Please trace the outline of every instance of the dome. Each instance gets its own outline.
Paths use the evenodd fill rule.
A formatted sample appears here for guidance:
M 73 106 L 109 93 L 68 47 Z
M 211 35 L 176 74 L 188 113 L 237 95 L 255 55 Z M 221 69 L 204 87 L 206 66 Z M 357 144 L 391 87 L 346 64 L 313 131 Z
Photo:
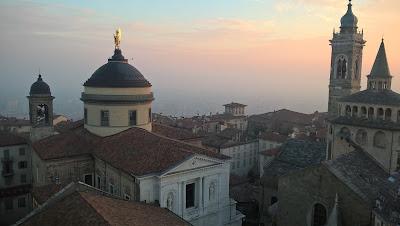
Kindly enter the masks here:
M 357 28 L 358 19 L 357 18 L 353 13 L 352 10 L 352 5 L 350 2 L 348 5 L 348 9 L 346 13 L 341 19 L 341 28 Z
M 43 81 L 40 74 L 39 75 L 37 81 L 32 84 L 30 90 L 30 94 L 47 94 L 51 95 L 50 88 L 48 84 Z
M 120 49 L 115 49 L 114 55 L 108 61 L 108 62 L 95 71 L 92 75 L 84 84 L 84 86 L 95 87 L 151 87 L 151 85 L 137 69 L 128 63 L 128 60 L 124 58 L 122 54 Z

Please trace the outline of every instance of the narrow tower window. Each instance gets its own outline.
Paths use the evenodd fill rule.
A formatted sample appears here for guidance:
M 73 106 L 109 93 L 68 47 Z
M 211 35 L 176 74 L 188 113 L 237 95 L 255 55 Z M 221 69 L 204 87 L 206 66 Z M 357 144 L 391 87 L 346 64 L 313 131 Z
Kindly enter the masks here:
M 343 60 L 342 65 L 342 79 L 345 79 L 346 77 L 347 65 L 347 61 L 345 60 Z
M 129 125 L 137 125 L 137 115 L 136 110 L 131 110 L 133 111 L 129 111 Z
M 339 59 L 337 63 L 337 76 L 335 77 L 340 78 L 341 78 L 342 72 L 341 67 L 342 61 Z
M 101 111 L 101 126 L 109 126 L 109 111 Z
M 148 113 L 148 121 L 151 122 L 152 120 L 152 112 L 151 108 L 149 108 Z

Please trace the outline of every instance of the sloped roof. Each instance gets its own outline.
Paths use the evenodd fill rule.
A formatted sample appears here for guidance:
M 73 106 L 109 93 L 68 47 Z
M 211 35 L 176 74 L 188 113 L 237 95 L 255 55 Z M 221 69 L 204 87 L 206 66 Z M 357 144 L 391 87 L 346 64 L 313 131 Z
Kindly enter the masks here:
M 31 191 L 31 193 L 33 197 L 39 205 L 43 204 L 45 202 L 58 192 L 64 188 L 67 184 L 68 183 L 63 183 L 59 184 L 51 184 L 38 187 L 33 187 Z
M 279 155 L 264 169 L 264 173 L 261 179 L 261 184 L 274 188 L 277 188 L 279 179 L 284 176 L 302 169 L 309 166 L 319 163 L 325 159 L 326 151 L 326 144 L 322 142 L 312 142 L 290 138 L 285 141 L 281 147 L 281 151 Z
M 57 203 L 34 216 L 23 223 L 22 225 L 139 225 L 190 225 L 179 217 L 168 210 L 167 209 L 144 204 L 93 194 L 85 192 L 75 192 Z
M 0 119 L 0 126 L 29 126 L 29 120 L 23 119 L 19 119 L 15 117 L 9 117 L 1 116 Z
M 73 130 L 79 128 L 83 128 L 84 124 L 84 120 L 82 118 L 81 120 L 75 121 L 62 121 L 58 123 L 54 126 L 55 130 L 60 133 L 64 133 L 70 130 Z
M 259 152 L 259 154 L 268 156 L 272 156 L 276 155 L 280 152 L 281 148 L 282 147 L 278 146 L 277 147 L 270 149 L 264 150 Z
M 391 77 L 390 73 L 387 59 L 386 54 L 383 38 L 379 49 L 374 63 L 370 74 L 368 77 Z
M 335 159 L 327 161 L 323 161 L 322 164 L 324 166 L 335 175 L 335 176 L 349 187 L 367 203 L 372 207 L 375 205 L 375 201 L 379 194 L 379 187 L 390 175 L 382 168 L 363 151 L 358 149 L 356 150 L 344 155 L 340 156 Z
M 359 118 L 340 116 L 333 116 L 328 119 L 328 121 L 329 121 L 336 124 L 349 125 L 361 126 L 365 127 L 392 130 L 400 130 L 400 124 L 391 121 L 385 120 L 366 118 Z
M 339 100 L 342 101 L 347 102 L 364 103 L 369 104 L 390 105 L 399 105 L 400 103 L 400 94 L 397 93 L 390 90 L 380 90 L 376 91 L 368 89 L 367 89 L 344 97 Z
M 15 134 L 10 133 L 6 133 L 0 132 L 0 147 L 5 146 L 19 145 L 24 144 L 28 144 L 28 140 L 23 137 L 19 136 Z
M 223 137 L 219 136 L 216 134 L 209 134 L 209 135 L 205 137 L 202 143 L 207 146 L 214 147 L 220 147 L 230 140 L 230 138 Z
M 229 181 L 229 185 L 232 186 L 233 186 L 237 185 L 242 184 L 250 181 L 249 180 L 247 177 L 240 176 L 236 174 L 231 173 L 230 176 Z
M 174 139 L 181 140 L 186 140 L 202 138 L 205 136 L 202 134 L 194 133 L 187 130 L 185 130 L 164 125 L 156 123 L 153 123 L 152 126 L 152 132 L 160 135 Z
M 276 142 L 282 143 L 287 139 L 290 137 L 278 134 L 272 133 L 263 132 L 256 137 L 263 140 L 277 141 Z
M 220 136 L 231 139 L 234 136 L 241 131 L 240 129 L 229 127 L 227 127 L 218 134 Z
M 106 137 L 100 137 L 90 133 L 84 129 L 73 130 L 63 134 L 56 135 L 34 143 L 30 146 L 37 152 L 41 158 L 45 160 L 84 155 L 94 155 L 107 162 L 126 173 L 138 176 L 149 174 L 160 173 L 195 155 L 203 155 L 212 158 L 223 160 L 229 159 L 230 157 L 190 145 L 190 144 L 152 133 L 140 128 L 132 128 L 114 135 Z
M 246 105 L 234 102 L 232 102 L 228 104 L 224 104 L 223 106 L 228 107 L 244 107 L 248 105 Z

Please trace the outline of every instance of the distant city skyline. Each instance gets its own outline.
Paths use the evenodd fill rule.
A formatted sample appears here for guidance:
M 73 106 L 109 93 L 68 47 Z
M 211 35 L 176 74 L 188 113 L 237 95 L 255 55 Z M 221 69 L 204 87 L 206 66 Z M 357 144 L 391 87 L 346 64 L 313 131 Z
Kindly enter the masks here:
M 233 101 L 247 104 L 248 115 L 285 108 L 308 113 L 315 111 L 327 111 L 329 74 L 331 49 L 329 43 L 334 27 L 338 32 L 341 18 L 346 12 L 348 0 L 282 0 L 270 1 L 264 0 L 178 1 L 121 1 L 117 3 L 105 1 L 13 1 L 5 0 L 0 3 L 0 14 L 2 35 L 0 39 L 0 72 L 2 77 L 0 101 L 19 100 L 18 105 L 28 102 L 23 101 L 28 94 L 30 85 L 35 81 L 40 68 L 44 80 L 50 85 L 55 101 L 55 112 L 60 114 L 60 106 L 67 100 L 79 101 L 82 85 L 98 67 L 104 64 L 111 55 L 114 47 L 112 34 L 120 27 L 122 31 L 121 49 L 125 57 L 152 83 L 155 96 L 154 111 L 167 114 L 173 110 L 186 114 L 197 113 L 222 112 L 222 104 Z M 400 73 L 400 45 L 397 41 L 400 1 L 394 0 L 377 1 L 367 0 L 353 0 L 353 12 L 358 18 L 359 31 L 364 30 L 364 39 L 368 41 L 364 49 L 362 73 L 362 90 L 366 87 L 366 77 L 370 72 L 383 34 L 384 36 L 390 71 L 394 77 L 392 89 L 400 92 L 400 82 L 397 77 Z M 174 103 L 175 108 L 166 111 L 165 106 Z

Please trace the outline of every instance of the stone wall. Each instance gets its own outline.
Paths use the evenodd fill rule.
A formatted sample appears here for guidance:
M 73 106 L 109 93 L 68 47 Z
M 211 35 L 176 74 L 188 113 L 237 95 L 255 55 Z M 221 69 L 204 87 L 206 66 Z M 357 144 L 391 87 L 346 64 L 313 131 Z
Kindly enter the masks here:
M 358 195 L 335 176 L 321 164 L 317 164 L 282 178 L 279 182 L 278 203 L 279 208 L 277 221 L 278 225 L 312 225 L 313 219 L 313 206 L 317 203 L 321 204 L 326 208 L 328 220 L 335 202 L 335 195 L 337 194 L 339 199 L 338 204 L 340 212 L 341 225 L 370 225 L 371 221 L 371 207 L 361 199 Z

